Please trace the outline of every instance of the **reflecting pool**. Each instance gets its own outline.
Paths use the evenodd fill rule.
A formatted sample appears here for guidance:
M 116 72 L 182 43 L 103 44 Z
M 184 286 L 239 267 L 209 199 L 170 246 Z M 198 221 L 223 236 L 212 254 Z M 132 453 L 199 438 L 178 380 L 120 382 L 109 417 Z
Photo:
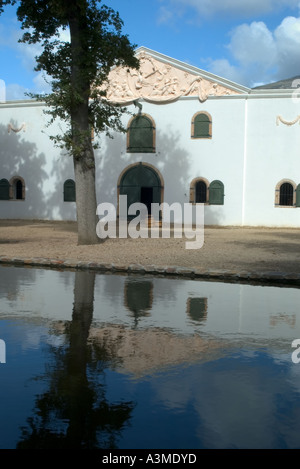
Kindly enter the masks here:
M 23 448 L 183 449 L 218 448 L 300 448 L 300 365 L 296 348 L 291 343 L 300 337 L 300 288 L 276 287 L 145 276 L 102 274 L 84 271 L 63 271 L 3 266 L 0 270 L 0 340 L 5 346 L 5 355 L 0 356 L 0 449 Z

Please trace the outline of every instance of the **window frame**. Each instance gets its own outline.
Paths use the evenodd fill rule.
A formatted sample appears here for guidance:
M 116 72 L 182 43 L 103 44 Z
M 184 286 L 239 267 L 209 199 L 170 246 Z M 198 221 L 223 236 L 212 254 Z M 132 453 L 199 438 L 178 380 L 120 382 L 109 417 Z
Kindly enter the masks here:
M 11 178 L 9 182 L 10 186 L 10 200 L 19 201 L 24 201 L 25 199 L 26 190 L 25 181 L 23 178 L 17 175 Z M 17 190 L 16 186 L 18 182 L 20 182 L 22 186 L 22 193 L 20 198 L 17 198 Z
M 198 177 L 193 179 L 190 185 L 190 203 L 194 205 L 202 203 L 201 204 L 209 205 L 209 182 L 206 178 L 200 177 Z M 204 182 L 206 185 L 206 202 L 196 202 L 196 184 L 200 182 Z
M 129 153 L 155 153 L 156 151 L 156 128 L 154 120 L 150 115 L 143 113 L 133 115 L 129 122 L 127 127 L 127 131 L 126 152 Z M 130 146 L 132 142 L 131 141 L 132 136 L 131 134 L 132 130 L 132 126 L 135 120 L 139 119 L 141 117 L 149 121 L 149 128 L 152 132 L 152 136 L 151 137 L 152 143 L 148 150 L 143 149 L 142 147 L 140 148 L 135 149 L 134 146 Z
M 296 192 L 297 186 L 293 180 L 287 179 L 283 179 L 277 183 L 275 190 L 275 207 L 278 208 L 295 208 L 296 206 Z M 284 205 L 280 204 L 280 194 L 281 188 L 284 184 L 289 184 L 292 186 L 293 190 L 293 197 L 292 204 L 288 205 Z
M 206 140 L 212 139 L 212 116 L 206 111 L 199 111 L 193 115 L 191 125 L 191 138 L 194 139 L 208 139 Z M 195 128 L 196 130 L 195 121 L 196 121 L 198 116 L 200 116 L 201 115 L 205 115 L 208 119 L 208 134 L 206 135 L 195 135 Z
M 69 203 L 76 202 L 76 184 L 74 180 L 70 178 L 69 178 L 65 180 L 63 186 L 63 202 Z M 66 184 L 72 182 L 72 188 L 74 191 L 74 200 L 66 199 L 66 193 L 65 188 L 66 190 Z M 73 197 L 73 194 L 72 195 Z

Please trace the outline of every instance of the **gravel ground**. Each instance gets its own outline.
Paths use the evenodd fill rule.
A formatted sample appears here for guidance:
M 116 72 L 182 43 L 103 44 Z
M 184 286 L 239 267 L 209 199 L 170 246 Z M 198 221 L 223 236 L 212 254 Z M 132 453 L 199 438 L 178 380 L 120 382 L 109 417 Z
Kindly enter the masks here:
M 282 228 L 240 227 L 206 227 L 204 231 L 204 246 L 200 249 L 186 249 L 184 238 L 108 239 L 98 245 L 86 246 L 77 245 L 77 226 L 75 222 L 62 222 L 11 220 L 0 220 L 0 256 L 13 257 L 24 259 L 39 257 L 53 259 L 69 259 L 88 262 L 113 263 L 127 265 L 136 263 L 143 265 L 170 266 L 209 269 L 223 269 L 237 271 L 300 273 L 300 229 Z

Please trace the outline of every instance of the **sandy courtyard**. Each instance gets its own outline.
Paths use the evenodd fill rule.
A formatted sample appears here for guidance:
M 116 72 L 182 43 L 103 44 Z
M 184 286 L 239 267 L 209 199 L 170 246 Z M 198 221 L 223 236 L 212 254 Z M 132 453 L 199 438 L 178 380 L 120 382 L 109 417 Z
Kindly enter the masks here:
M 108 263 L 128 265 L 133 264 L 211 269 L 223 269 L 237 271 L 300 273 L 300 229 L 276 228 L 264 228 L 206 227 L 204 231 L 204 244 L 201 249 L 186 250 L 184 238 L 158 239 L 108 239 L 98 245 L 88 246 L 78 246 L 77 240 L 76 222 L 23 221 L 11 220 L 0 220 L 0 256 L 24 259 L 32 258 L 69 259 L 88 262 Z

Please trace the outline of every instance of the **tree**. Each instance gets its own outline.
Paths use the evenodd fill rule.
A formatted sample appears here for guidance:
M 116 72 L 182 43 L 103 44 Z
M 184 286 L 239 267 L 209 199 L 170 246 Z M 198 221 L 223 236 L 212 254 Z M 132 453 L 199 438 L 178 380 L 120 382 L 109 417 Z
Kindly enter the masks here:
M 34 95 L 37 99 L 45 101 L 51 124 L 57 118 L 66 123 L 66 129 L 61 135 L 52 135 L 51 139 L 58 145 L 66 149 L 73 156 L 76 188 L 76 200 L 78 231 L 78 244 L 94 244 L 100 241 L 96 233 L 97 218 L 96 213 L 97 205 L 95 185 L 95 164 L 94 149 L 91 139 L 92 128 L 96 135 L 104 132 L 110 136 L 110 130 L 124 131 L 121 121 L 121 114 L 126 111 L 120 107 L 111 105 L 106 99 L 105 87 L 110 69 L 114 66 L 126 66 L 138 69 L 139 63 L 134 54 L 134 46 L 130 42 L 127 35 L 122 34 L 123 23 L 117 12 L 98 1 L 92 0 L 74 0 L 70 2 L 63 0 L 40 0 L 0 1 L 0 14 L 4 6 L 18 4 L 17 15 L 25 33 L 20 41 L 28 44 L 41 43 L 43 51 L 37 58 L 36 70 L 45 72 L 50 77 L 52 92 L 46 96 Z M 65 42 L 60 38 L 62 30 L 69 30 L 71 41 Z
M 90 330 L 93 321 L 95 278 L 95 273 L 79 271 L 75 273 L 74 298 L 72 320 L 64 323 L 65 343 L 63 347 L 49 347 L 49 355 L 52 366 L 45 365 L 45 373 L 38 377 L 45 383 L 50 385 L 37 397 L 32 417 L 27 419 L 28 425 L 22 428 L 22 438 L 15 449 L 115 449 L 125 427 L 129 424 L 135 405 L 132 401 L 111 402 L 109 390 L 105 385 L 106 379 L 106 370 L 115 360 L 113 350 L 89 340 Z

